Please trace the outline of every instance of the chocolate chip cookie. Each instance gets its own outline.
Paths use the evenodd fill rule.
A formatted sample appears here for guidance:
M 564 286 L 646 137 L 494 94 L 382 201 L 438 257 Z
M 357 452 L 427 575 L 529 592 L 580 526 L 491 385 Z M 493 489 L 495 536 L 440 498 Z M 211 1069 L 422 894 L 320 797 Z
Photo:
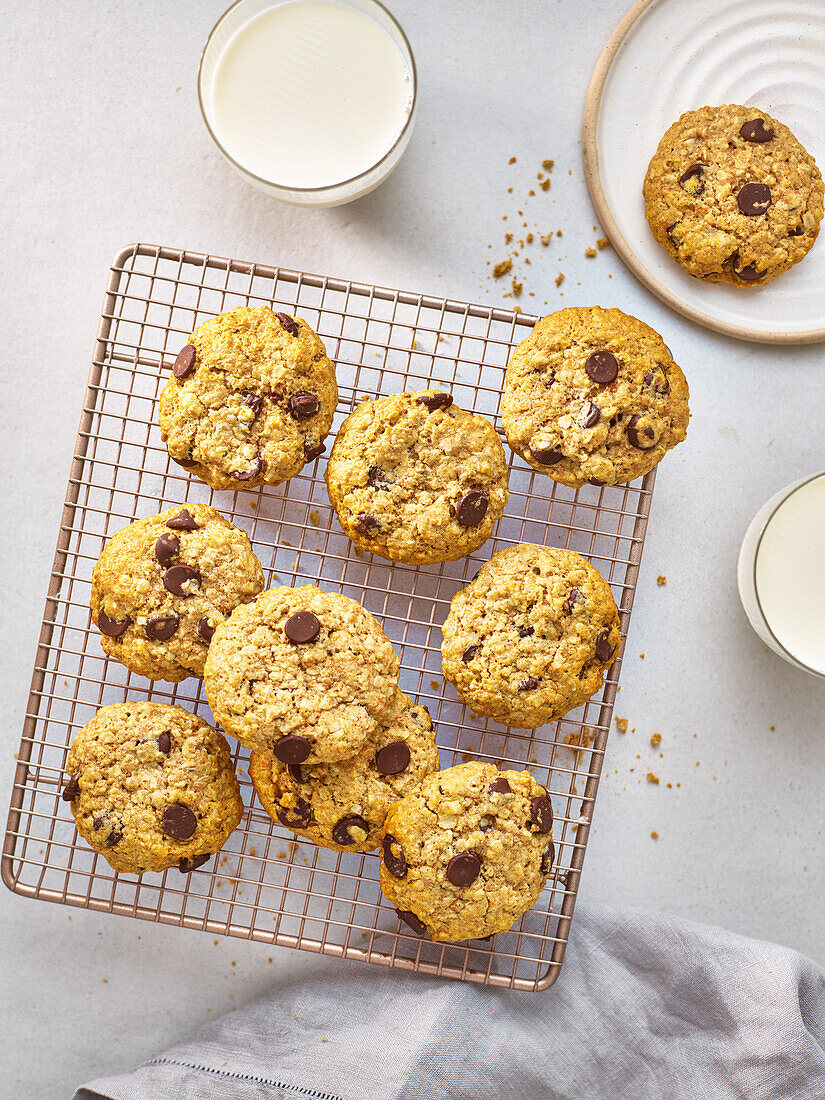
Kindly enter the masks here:
M 685 438 L 689 416 L 687 382 L 661 337 L 651 327 L 615 308 L 575 307 L 561 310 L 540 320 L 527 338 L 516 347 L 507 369 L 502 404 L 502 419 L 509 446 L 535 469 L 548 474 L 555 480 L 571 487 L 625 483 L 645 474 L 659 462 L 666 452 Z
M 135 873 L 178 867 L 183 873 L 196 869 L 220 849 L 239 822 L 244 809 L 227 742 L 219 732 L 180 707 L 152 702 L 128 702 L 104 706 L 77 734 L 68 752 L 67 779 L 61 796 L 68 802 L 79 834 L 117 871 Z
M 484 565 L 474 580 L 454 596 L 443 628 L 442 665 L 445 677 L 454 684 L 460 697 L 473 711 L 510 726 L 531 729 L 561 716 L 587 700 L 602 686 L 603 675 L 618 655 L 620 644 L 618 611 L 609 586 L 595 568 L 576 552 L 524 544 L 503 549 Z
M 346 418 L 336 437 L 325 475 L 330 498 L 344 531 L 359 547 L 388 559 L 414 564 L 425 564 L 458 559 L 471 553 L 488 539 L 508 500 L 508 470 L 501 441 L 491 423 L 459 408 L 449 393 L 433 390 L 397 394 L 363 402 Z
M 205 321 L 192 333 L 178 355 L 160 399 L 159 420 L 162 437 L 172 458 L 215 489 L 237 489 L 283 482 L 324 451 L 323 441 L 330 428 L 338 400 L 335 370 L 320 339 L 303 320 L 265 307 L 241 307 Z
M 713 282 L 721 281 L 742 289 L 762 286 L 804 258 L 816 240 L 823 215 L 823 180 L 814 160 L 785 125 L 758 108 L 724 104 L 686 112 L 666 131 L 649 165 L 643 187 L 647 218 L 654 236 L 689 274 Z
M 430 776 L 415 790 L 391 806 L 387 814 L 381 852 L 380 883 L 383 894 L 396 907 L 402 920 L 420 934 L 427 932 L 433 940 L 453 942 L 507 931 L 537 901 L 554 861 L 552 805 L 545 789 L 526 771 L 499 771 L 491 764 L 470 761 Z
M 238 605 L 260 593 L 264 584 L 262 569 L 246 534 L 208 505 L 190 503 L 135 522 L 120 530 L 108 541 L 93 570 L 90 604 L 104 650 L 139 675 L 174 682 L 202 674 L 205 659 L 215 627 Z
M 416 705 L 399 688 L 392 713 L 379 723 L 375 732 L 356 756 L 338 763 L 284 764 L 267 750 L 253 751 L 248 771 L 258 796 L 268 814 L 280 824 L 324 847 L 339 851 L 369 851 L 378 846 L 386 814 L 390 806 L 418 786 L 425 777 L 440 768 L 431 718 L 425 707 Z
M 208 701 L 219 724 L 250 749 L 269 749 L 283 764 L 341 760 L 354 756 L 394 709 L 400 660 L 376 619 L 352 599 L 311 586 L 293 588 L 277 586 L 261 594 L 254 602 L 238 607 L 226 621 L 217 626 L 203 673 Z

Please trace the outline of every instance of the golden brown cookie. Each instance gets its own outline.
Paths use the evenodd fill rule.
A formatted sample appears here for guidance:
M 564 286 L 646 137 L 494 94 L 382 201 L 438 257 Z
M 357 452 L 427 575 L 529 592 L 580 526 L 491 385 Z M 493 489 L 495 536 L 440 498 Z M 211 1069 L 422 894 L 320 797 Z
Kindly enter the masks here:
M 189 503 L 134 522 L 117 532 L 107 543 L 93 570 L 90 604 L 104 651 L 140 675 L 175 682 L 201 674 L 214 629 L 237 605 L 256 596 L 264 586 L 263 571 L 246 534 L 210 506 Z
M 815 242 L 823 214 L 823 180 L 814 160 L 785 125 L 757 108 L 730 104 L 687 111 L 665 133 L 648 167 L 643 189 L 647 218 L 654 236 L 689 274 L 712 282 L 721 281 L 740 288 L 760 287 L 804 258 Z
M 426 931 L 433 940 L 455 942 L 506 931 L 537 901 L 555 859 L 552 838 L 553 812 L 548 794 L 527 771 L 499 771 L 491 764 L 470 761 L 427 777 L 421 786 L 390 807 L 385 824 L 380 872 L 381 889 L 404 921 L 420 934 Z
M 79 833 L 116 871 L 138 873 L 177 867 L 184 873 L 195 869 L 221 848 L 241 819 L 243 806 L 227 743 L 222 734 L 180 707 L 152 702 L 127 702 L 102 707 L 78 733 L 70 747 L 63 799 L 68 802 Z
M 609 586 L 595 568 L 575 552 L 521 543 L 496 553 L 472 582 L 454 596 L 443 628 L 442 665 L 445 677 L 454 684 L 460 697 L 473 711 L 513 727 L 534 728 L 559 717 L 588 699 L 602 687 L 604 673 L 618 656 L 620 641 L 618 611 Z
M 528 337 L 517 346 L 508 365 L 501 408 L 504 428 L 510 447 L 533 467 L 570 487 L 624 483 L 646 474 L 673 447 L 685 438 L 689 416 L 687 381 L 660 335 L 643 322 L 614 308 L 575 307 L 561 310 L 539 320 Z
M 391 395 L 374 401 L 364 401 L 346 418 L 336 437 L 325 475 L 330 498 L 344 531 L 359 547 L 389 559 L 418 565 L 453 560 L 470 554 L 488 539 L 508 500 L 508 470 L 501 441 L 491 423 L 458 407 L 447 392 L 428 390 Z
M 291 587 L 278 586 L 265 591 L 254 602 L 239 607 L 216 629 L 204 670 L 204 682 L 209 703 L 221 727 L 251 749 L 267 749 L 285 764 L 343 760 L 355 755 L 391 711 L 395 702 L 400 660 L 376 619 L 352 599 L 311 586 Z
M 216 489 L 237 489 L 283 482 L 324 451 L 323 440 L 330 429 L 338 400 L 334 364 L 328 359 L 323 343 L 305 321 L 262 307 L 240 307 L 204 322 L 191 335 L 177 357 L 171 375 L 161 395 L 159 409 L 160 432 L 172 458 Z
M 393 712 L 378 724 L 376 731 L 356 756 L 338 763 L 284 764 L 269 751 L 257 750 L 252 753 L 249 772 L 257 795 L 268 814 L 280 824 L 322 846 L 338 851 L 369 851 L 378 846 L 388 808 L 418 786 L 426 776 L 438 770 L 439 758 L 431 719 L 425 707 L 414 704 L 399 688 Z

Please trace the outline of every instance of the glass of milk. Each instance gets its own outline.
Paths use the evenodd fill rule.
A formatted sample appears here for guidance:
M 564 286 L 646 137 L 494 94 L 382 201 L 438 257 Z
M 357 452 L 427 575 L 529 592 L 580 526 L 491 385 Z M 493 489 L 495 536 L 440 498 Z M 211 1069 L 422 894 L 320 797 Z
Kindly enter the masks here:
M 404 33 L 387 10 L 375 0 L 238 0 L 215 25 L 203 51 L 198 80 L 200 107 L 209 132 L 225 158 L 250 183 L 271 196 L 290 203 L 331 207 L 360 197 L 379 185 L 396 166 L 411 137 L 416 105 L 416 70 L 412 51 Z
M 738 562 L 738 586 L 744 608 L 754 629 L 771 649 L 798 668 L 825 678 L 825 471 L 802 479 L 778 492 L 756 514 L 743 539 Z

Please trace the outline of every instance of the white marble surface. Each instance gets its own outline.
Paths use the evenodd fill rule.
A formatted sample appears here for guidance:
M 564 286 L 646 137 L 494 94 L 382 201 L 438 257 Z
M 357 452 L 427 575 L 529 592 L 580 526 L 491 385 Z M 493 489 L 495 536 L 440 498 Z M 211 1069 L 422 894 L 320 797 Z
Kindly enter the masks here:
M 635 283 L 609 250 L 587 260 L 583 251 L 597 236 L 580 162 L 579 123 L 586 83 L 603 41 L 624 11 L 624 0 L 516 0 L 460 4 L 390 0 L 412 41 L 420 73 L 420 113 L 410 149 L 394 177 L 379 191 L 350 207 L 316 212 L 288 209 L 248 189 L 217 156 L 200 122 L 194 85 L 200 47 L 225 0 L 13 4 L 5 0 L 0 112 L 3 118 L 2 287 L 2 443 L 7 502 L 2 526 L 3 596 L 0 801 L 6 806 L 63 496 L 108 264 L 121 244 L 141 239 L 473 300 L 500 301 L 503 285 L 491 283 L 487 262 L 505 256 L 502 234 L 523 208 L 530 222 L 565 232 L 548 248 L 533 246 L 521 304 L 526 310 L 595 303 L 620 306 L 659 328 L 690 378 L 694 416 L 688 440 L 661 466 L 617 709 L 636 732 L 612 736 L 581 891 L 582 898 L 655 906 L 797 947 L 825 963 L 822 773 L 824 684 L 792 669 L 766 650 L 743 619 L 735 588 L 735 552 L 750 515 L 777 487 L 825 465 L 820 431 L 825 392 L 822 348 L 769 349 L 715 337 L 673 315 Z M 3 890 L 0 959 L 6 1008 L 0 1041 L 0 1096 L 57 1100 L 88 1075 L 127 1067 L 284 976 L 335 963 L 299 953 L 23 900 Z M 520 203 L 543 157 L 556 160 L 551 192 Z M 662 780 L 657 787 L 642 779 L 650 767 Z M 559 270 L 566 272 L 562 295 L 553 284 Z

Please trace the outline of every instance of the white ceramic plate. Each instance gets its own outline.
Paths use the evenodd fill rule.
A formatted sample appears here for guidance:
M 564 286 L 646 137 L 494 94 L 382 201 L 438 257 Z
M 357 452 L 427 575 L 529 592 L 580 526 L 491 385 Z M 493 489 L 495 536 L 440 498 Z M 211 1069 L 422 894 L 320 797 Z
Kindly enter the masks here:
M 652 236 L 644 216 L 642 184 L 648 164 L 666 128 L 685 111 L 707 105 L 739 103 L 760 108 L 787 124 L 817 161 L 825 169 L 825 0 L 639 0 L 619 25 L 604 50 L 591 80 L 583 119 L 583 146 L 588 187 L 603 226 L 619 256 L 649 289 L 674 309 L 711 329 L 743 339 L 774 343 L 804 343 L 825 340 L 825 232 L 805 260 L 761 289 L 746 290 L 706 283 L 686 274 Z

